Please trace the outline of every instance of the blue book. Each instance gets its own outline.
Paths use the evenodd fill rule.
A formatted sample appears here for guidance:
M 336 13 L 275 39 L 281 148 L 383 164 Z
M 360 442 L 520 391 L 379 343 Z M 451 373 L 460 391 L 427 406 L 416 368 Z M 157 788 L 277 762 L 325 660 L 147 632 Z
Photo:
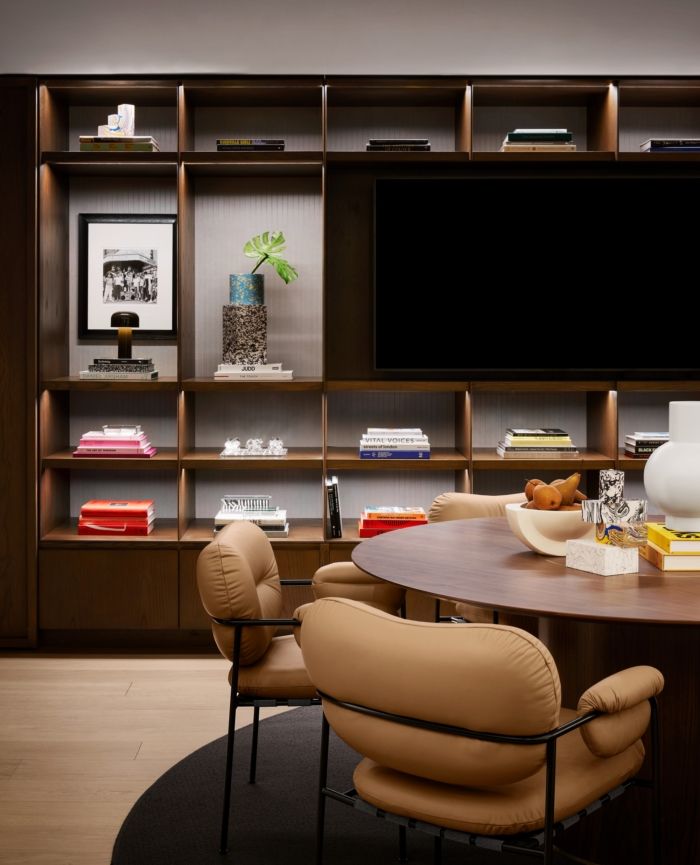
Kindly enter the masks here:
M 360 449 L 360 459 L 430 459 L 430 450 L 366 450 Z

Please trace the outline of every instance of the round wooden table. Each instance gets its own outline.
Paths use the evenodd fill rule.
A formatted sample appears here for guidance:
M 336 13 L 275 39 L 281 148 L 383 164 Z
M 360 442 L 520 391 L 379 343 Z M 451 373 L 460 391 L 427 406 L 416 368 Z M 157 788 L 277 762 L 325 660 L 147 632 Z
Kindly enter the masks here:
M 526 549 L 510 531 L 504 518 L 442 522 L 385 534 L 359 544 L 352 553 L 353 561 L 364 571 L 389 582 L 449 600 L 539 617 L 539 636 L 550 648 L 562 677 L 562 704 L 575 707 L 581 693 L 594 682 L 624 667 L 650 663 L 662 671 L 667 685 L 660 698 L 664 865 L 688 865 L 700 862 L 700 574 L 662 573 L 640 557 L 639 573 L 606 577 L 566 568 L 562 557 L 541 556 Z M 621 800 L 568 832 L 562 845 L 606 865 L 648 863 L 650 798 L 646 790 L 633 790 Z

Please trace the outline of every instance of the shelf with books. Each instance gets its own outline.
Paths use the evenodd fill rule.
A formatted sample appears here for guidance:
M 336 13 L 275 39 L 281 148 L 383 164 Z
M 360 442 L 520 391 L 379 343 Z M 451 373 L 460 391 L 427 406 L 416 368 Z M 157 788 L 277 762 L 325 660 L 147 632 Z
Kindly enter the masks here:
M 263 78 L 254 78 L 221 80 L 184 81 L 181 90 L 181 141 L 183 151 L 216 152 L 217 139 L 250 138 L 284 140 L 285 149 L 282 153 L 318 151 L 322 150 L 323 132 L 323 83 L 320 77 L 309 76 L 282 81 Z
M 57 451 L 42 458 L 42 467 L 75 471 L 80 471 L 104 469 L 115 471 L 140 471 L 174 469 L 178 468 L 177 448 L 164 448 L 158 447 L 158 452 L 150 458 L 142 457 L 132 458 L 102 457 L 72 457 L 74 448 Z
M 279 545 L 286 546 L 292 544 L 319 544 L 324 541 L 321 519 L 298 518 L 290 521 L 288 538 L 270 539 L 273 546 Z M 202 548 L 214 538 L 213 525 L 213 519 L 198 518 L 190 520 L 180 538 L 180 546 L 184 548 Z
M 59 174 L 82 176 L 176 176 L 178 167 L 178 152 L 98 152 L 50 151 L 42 153 L 41 159 L 42 165 L 48 166 Z
M 133 392 L 178 391 L 180 386 L 176 376 L 161 376 L 157 379 L 152 381 L 98 380 L 85 380 L 76 375 L 43 379 L 41 383 L 41 389 L 51 391 L 91 391 L 114 392 Z
M 700 82 L 696 79 L 632 79 L 619 81 L 619 148 L 621 160 L 660 162 L 696 162 L 698 154 L 690 153 L 640 153 L 640 145 L 650 139 L 700 139 Z
M 611 161 L 617 151 L 617 90 L 612 82 L 599 79 L 497 79 L 473 81 L 473 156 L 478 160 L 483 152 L 498 152 L 507 133 L 515 129 L 566 129 L 573 134 L 572 141 L 577 147 L 576 153 L 535 153 L 536 161 L 568 161 L 562 157 L 574 157 L 580 160 Z M 499 154 L 498 158 L 516 156 L 516 161 L 534 161 L 527 158 L 529 154 Z M 602 156 L 584 157 L 586 152 L 594 152 Z
M 606 468 L 614 468 L 616 464 L 615 459 L 597 451 L 586 448 L 578 448 L 580 456 L 573 458 L 538 458 L 534 456 L 519 458 L 504 458 L 499 456 L 495 448 L 489 448 L 477 447 L 472 450 L 472 467 L 474 471 L 493 470 L 516 470 L 523 469 L 530 470 L 535 469 L 596 470 Z
M 178 541 L 177 520 L 173 518 L 156 518 L 153 529 L 150 534 L 143 536 L 118 537 L 113 535 L 106 536 L 96 535 L 78 535 L 76 520 L 70 520 L 59 524 L 44 533 L 40 539 L 40 547 L 44 548 L 53 547 L 66 547 L 77 548 L 93 546 L 123 548 L 149 546 L 176 547 Z
M 471 92 L 466 79 L 460 77 L 446 78 L 431 79 L 329 78 L 327 88 L 327 149 L 331 159 L 336 152 L 348 159 L 348 154 L 364 152 L 368 158 L 379 157 L 377 163 L 406 161 L 420 164 L 427 160 L 421 159 L 440 153 L 460 152 L 468 155 L 470 148 Z M 366 153 L 366 146 L 369 138 L 396 139 L 429 139 L 431 149 L 429 153 L 404 152 L 378 153 Z
M 320 392 L 323 388 L 323 381 L 320 376 L 294 378 L 290 380 L 269 381 L 249 380 L 215 380 L 211 377 L 200 376 L 202 377 L 189 378 L 182 380 L 182 390 L 187 391 L 195 391 L 216 393 L 233 392 L 253 392 L 257 391 L 264 392 L 287 391 L 291 392 L 300 391 L 311 391 Z

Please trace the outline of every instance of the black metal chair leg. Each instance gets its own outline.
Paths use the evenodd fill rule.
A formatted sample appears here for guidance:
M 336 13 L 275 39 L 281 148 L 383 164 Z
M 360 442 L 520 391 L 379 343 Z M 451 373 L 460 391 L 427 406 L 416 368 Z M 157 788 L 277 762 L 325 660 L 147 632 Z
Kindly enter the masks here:
M 223 806 L 221 830 L 220 853 L 225 854 L 228 848 L 228 833 L 230 814 L 232 772 L 235 736 L 235 723 L 237 704 L 237 696 L 235 687 L 232 682 L 230 700 L 228 734 L 227 737 L 227 750 L 225 772 L 224 800 Z
M 260 708 L 254 705 L 253 726 L 250 762 L 249 783 L 253 784 L 256 780 L 257 754 L 258 742 L 259 719 Z
M 493 624 L 499 624 L 499 611 L 497 610 L 493 610 L 492 613 L 492 620 Z
M 556 769 L 556 739 L 550 739 L 546 746 L 546 777 L 545 800 L 544 849 L 544 855 L 543 859 L 544 865 L 554 865 L 554 804 Z
M 236 712 L 238 703 L 237 696 L 241 639 L 242 631 L 241 627 L 236 626 L 234 630 L 234 641 L 233 656 L 234 660 L 231 675 L 231 683 L 228 730 L 227 739 L 227 750 L 225 774 L 224 797 L 221 828 L 220 853 L 225 854 L 228 848 L 228 836 L 230 816 L 232 771 L 235 739 L 235 726 Z
M 437 624 L 440 622 L 441 608 L 441 603 L 440 599 L 435 599 L 434 620 Z
M 656 699 L 650 698 L 651 714 L 652 763 L 652 859 L 653 865 L 662 865 L 661 826 L 660 766 L 659 731 L 658 706 Z
M 433 865 L 441 865 L 442 861 L 442 839 L 439 835 L 434 838 L 433 853 Z
M 327 782 L 328 750 L 329 746 L 329 725 L 324 713 L 322 717 L 322 730 L 321 753 L 319 776 L 319 783 L 317 813 L 316 856 L 316 865 L 322 865 L 323 859 L 324 833 L 325 829 L 325 813 L 326 797 L 324 793 Z
M 405 826 L 399 826 L 399 863 L 408 863 L 407 846 L 407 831 Z

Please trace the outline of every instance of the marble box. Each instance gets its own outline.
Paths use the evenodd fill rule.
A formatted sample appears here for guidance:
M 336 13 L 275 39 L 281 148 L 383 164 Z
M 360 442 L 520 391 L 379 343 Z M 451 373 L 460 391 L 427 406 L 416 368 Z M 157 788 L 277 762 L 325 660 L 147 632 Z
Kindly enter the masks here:
M 566 540 L 566 567 L 607 576 L 638 572 L 639 563 L 638 552 L 637 548 L 622 548 L 610 545 L 601 544 L 593 540 Z

